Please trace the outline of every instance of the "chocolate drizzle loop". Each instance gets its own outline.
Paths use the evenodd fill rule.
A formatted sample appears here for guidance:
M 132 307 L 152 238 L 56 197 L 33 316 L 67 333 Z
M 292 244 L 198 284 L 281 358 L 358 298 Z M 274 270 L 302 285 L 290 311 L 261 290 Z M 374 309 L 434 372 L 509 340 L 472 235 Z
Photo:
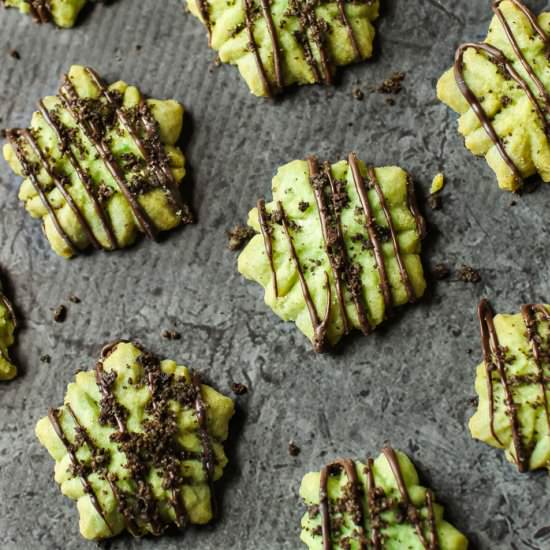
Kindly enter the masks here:
M 358 478 L 354 461 L 347 459 L 339 459 L 325 466 L 320 472 L 319 505 L 323 550 L 331 550 L 336 547 L 332 526 L 338 518 L 331 518 L 331 511 L 334 510 L 349 514 L 350 518 L 353 523 L 353 540 L 360 550 L 371 548 L 378 550 L 383 549 L 383 538 L 382 529 L 385 524 L 381 514 L 393 506 L 404 511 L 403 518 L 414 528 L 419 541 L 426 550 L 440 550 L 433 505 L 433 493 L 426 489 L 425 504 L 427 511 L 427 521 L 423 520 L 420 511 L 412 502 L 405 483 L 397 454 L 391 447 L 385 446 L 382 452 L 390 467 L 400 496 L 399 501 L 384 493 L 384 488 L 376 486 L 374 475 L 374 460 L 369 457 L 364 471 L 367 483 L 367 505 L 368 518 L 365 518 L 362 494 L 363 488 Z M 328 490 L 328 482 L 331 475 L 338 475 L 339 472 L 345 473 L 348 483 L 344 485 L 340 484 L 344 493 L 343 502 L 331 502 Z M 370 530 L 370 537 L 365 526 L 365 522 Z M 425 535 L 426 530 L 429 534 L 429 538 Z
M 466 82 L 464 72 L 464 55 L 467 50 L 472 49 L 479 53 L 483 52 L 502 71 L 506 72 L 509 78 L 515 81 L 523 91 L 533 106 L 542 126 L 542 131 L 548 137 L 549 127 L 545 112 L 550 114 L 550 96 L 521 50 L 509 24 L 500 8 L 501 0 L 497 0 L 493 2 L 492 8 L 499 20 L 514 53 L 538 91 L 539 97 L 545 107 L 544 112 L 529 85 L 517 71 L 501 50 L 487 43 L 467 43 L 460 46 L 456 51 L 454 69 L 456 83 L 463 96 L 473 110 L 485 131 L 497 149 L 500 155 L 511 171 L 517 183 L 523 183 L 523 177 L 520 169 L 506 150 L 504 141 L 497 133 L 492 122 L 480 102 Z M 543 41 L 547 50 L 550 46 L 550 40 L 548 36 L 538 23 L 534 15 L 518 0 L 510 0 L 526 17 L 536 33 Z
M 493 437 L 500 445 L 505 446 L 496 433 L 494 419 L 495 404 L 493 384 L 494 378 L 492 373 L 496 371 L 502 385 L 504 393 L 504 400 L 510 422 L 514 452 L 514 458 L 520 472 L 528 470 L 528 457 L 521 437 L 517 406 L 514 402 L 511 386 L 506 372 L 504 351 L 500 344 L 497 332 L 494 323 L 494 313 L 490 304 L 486 299 L 482 299 L 478 307 L 478 314 L 480 325 L 482 347 L 486 372 L 489 403 L 490 430 Z

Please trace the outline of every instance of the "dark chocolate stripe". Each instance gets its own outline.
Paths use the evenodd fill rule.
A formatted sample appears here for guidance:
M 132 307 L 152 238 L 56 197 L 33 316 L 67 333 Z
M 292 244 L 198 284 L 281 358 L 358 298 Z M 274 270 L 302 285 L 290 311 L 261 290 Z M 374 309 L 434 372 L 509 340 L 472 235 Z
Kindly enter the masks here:
M 200 14 L 203 21 L 205 25 L 207 30 L 208 40 L 208 45 L 211 46 L 212 32 L 211 23 L 208 4 L 208 0 L 196 0 L 196 3 L 199 9 Z
M 331 167 L 329 162 L 325 162 L 323 166 L 323 171 L 329 182 L 332 194 L 332 208 L 336 218 L 335 227 L 339 240 L 342 245 L 342 252 L 348 264 L 351 265 L 344 239 L 341 222 L 341 213 L 337 216 L 338 207 L 336 203 L 336 184 L 331 171 Z M 357 311 L 359 323 L 362 331 L 366 336 L 372 331 L 372 327 L 368 319 L 367 309 L 362 292 L 358 292 L 351 287 L 351 282 L 348 278 L 348 288 Z M 359 274 L 357 279 L 361 291 L 363 287 Z
M 407 205 L 410 212 L 414 216 L 418 235 L 420 239 L 424 239 L 427 234 L 427 229 L 426 222 L 419 209 L 414 188 L 414 184 L 410 176 L 407 176 Z
M 355 34 L 354 30 L 347 16 L 345 9 L 345 5 L 344 0 L 336 0 L 341 20 L 347 31 L 349 40 L 353 50 L 355 58 L 355 62 L 361 59 L 361 54 Z
M 329 234 L 329 224 L 327 208 L 324 191 L 319 183 L 314 181 L 320 174 L 317 159 L 313 157 L 307 158 L 308 170 L 308 179 L 314 194 L 321 227 L 321 232 L 323 237 L 325 252 L 332 270 L 336 286 L 337 296 L 341 316 L 343 321 L 345 334 L 349 334 L 349 319 L 347 314 L 342 281 L 341 271 L 336 264 L 336 260 L 331 250 L 331 246 L 336 246 L 340 249 L 344 248 L 344 244 L 341 239 L 337 243 L 331 244 Z
M 93 456 L 98 451 L 97 447 L 76 415 L 70 404 L 66 404 L 65 407 L 73 419 L 78 429 L 78 432 L 88 447 Z M 117 504 L 119 504 L 121 500 L 120 492 L 116 484 L 108 472 L 108 468 L 104 466 L 100 468 L 103 479 L 108 482 Z M 130 533 L 134 536 L 139 536 L 139 529 L 132 518 L 127 514 L 124 507 L 118 506 L 118 508 L 124 518 L 126 526 Z
M 107 250 L 115 250 L 117 247 L 116 239 L 113 231 L 105 212 L 92 187 L 93 183 L 91 175 L 85 172 L 76 157 L 72 150 L 70 140 L 69 141 L 64 138 L 60 128 L 51 116 L 48 110 L 41 99 L 38 103 L 38 109 L 48 126 L 53 130 L 60 145 L 61 152 L 66 155 L 79 179 L 88 197 L 92 204 L 109 242 L 109 247 L 106 247 Z
M 282 73 L 282 61 L 280 47 L 277 34 L 274 23 L 273 17 L 271 11 L 271 3 L 275 0 L 260 0 L 262 16 L 265 20 L 270 38 L 272 47 L 273 60 L 275 77 L 277 87 L 277 91 L 280 91 L 284 85 Z
M 82 466 L 77 457 L 74 447 L 69 441 L 59 421 L 58 417 L 59 411 L 56 409 L 50 409 L 48 412 L 48 417 L 53 428 L 59 438 L 63 444 L 68 454 L 74 468 L 78 471 L 82 471 Z M 87 477 L 79 475 L 84 491 L 90 498 L 92 504 L 108 528 L 110 533 L 114 535 L 114 531 L 107 520 L 103 509 Z
M 48 23 L 51 19 L 51 12 L 49 6 L 49 2 L 46 0 L 29 0 L 28 4 L 30 8 L 31 14 L 34 20 L 39 23 Z
M 391 311 L 393 304 L 390 284 L 385 266 L 383 253 L 381 244 L 378 238 L 372 209 L 369 202 L 367 190 L 357 162 L 357 156 L 352 152 L 347 159 L 352 172 L 355 188 L 359 197 L 364 213 L 366 220 L 366 225 L 369 238 L 373 247 L 373 251 L 380 280 L 380 285 L 385 305 L 386 313 Z
M 368 174 L 371 186 L 373 186 L 378 196 L 380 206 L 383 212 L 390 231 L 392 243 L 396 260 L 399 268 L 400 276 L 402 282 L 404 286 L 410 303 L 416 302 L 416 297 L 407 271 L 404 264 L 401 254 L 396 232 L 393 223 L 389 209 L 388 209 L 384 195 L 376 176 L 375 169 L 371 166 L 367 166 Z
M 137 199 L 131 192 L 126 184 L 125 178 L 111 152 L 97 131 L 92 122 L 82 117 L 79 111 L 77 103 L 80 99 L 69 78 L 65 75 L 63 84 L 61 88 L 59 96 L 64 106 L 73 118 L 83 133 L 95 148 L 123 194 L 131 208 L 142 231 L 150 238 L 154 240 L 156 237 L 157 231 L 153 223 Z
M 254 55 L 258 72 L 266 95 L 273 96 L 271 86 L 266 74 L 265 68 L 262 61 L 258 46 L 255 40 L 254 35 L 253 9 L 252 0 L 242 0 L 244 10 L 246 27 L 248 36 L 248 47 L 250 52 Z
M 373 550 L 381 550 L 382 544 L 380 526 L 381 526 L 379 510 L 378 506 L 376 502 L 377 498 L 377 490 L 373 471 L 374 461 L 370 456 L 367 460 L 366 471 L 367 475 L 368 491 L 367 497 L 368 503 L 368 508 L 370 516 L 371 534 L 371 539 L 370 541 L 373 546 Z
M 518 181 L 522 182 L 523 178 L 517 166 L 507 152 L 505 148 L 503 140 L 497 134 L 491 121 L 481 105 L 480 101 L 476 97 L 465 81 L 463 57 L 465 53 L 468 49 L 473 49 L 477 52 L 483 52 L 500 67 L 505 70 L 508 74 L 523 90 L 532 104 L 540 119 L 543 127 L 543 131 L 546 135 L 548 126 L 546 119 L 538 102 L 528 85 L 516 71 L 501 51 L 491 45 L 484 43 L 467 43 L 460 46 L 457 51 L 455 57 L 454 71 L 457 85 L 462 94 L 473 110 L 485 131 L 497 148 L 502 158 L 506 163 Z
M 272 237 L 271 238 L 272 231 L 272 227 L 270 227 L 267 221 L 267 215 L 265 207 L 265 201 L 261 198 L 257 203 L 258 217 L 261 233 L 263 237 L 265 250 L 268 260 L 272 276 L 273 291 L 276 298 L 278 297 L 278 288 L 277 275 L 274 266 L 273 254 Z
M 520 472 L 527 471 L 527 457 L 521 437 L 517 408 L 514 402 L 510 384 L 508 382 L 503 351 L 500 344 L 493 320 L 494 315 L 492 307 L 486 299 L 482 299 L 478 307 L 478 315 L 480 323 L 482 347 L 486 372 L 490 411 L 489 409 L 491 434 L 499 444 L 503 445 L 502 441 L 497 437 L 494 427 L 494 397 L 492 372 L 496 369 L 503 387 L 506 407 L 510 422 L 516 463 Z
M 307 30 L 302 20 L 301 13 L 298 9 L 297 4 L 300 0 L 295 0 L 295 9 L 300 28 L 300 35 L 296 37 L 296 42 L 302 48 L 305 59 L 313 74 L 315 83 L 321 82 L 321 75 L 317 63 L 310 46 Z
M 538 77 L 522 52 L 510 27 L 503 13 L 500 8 L 500 4 L 505 0 L 497 0 L 493 2 L 492 9 L 498 18 L 503 28 L 513 50 L 520 62 L 538 90 L 541 99 L 544 103 L 546 111 L 550 113 L 550 97 L 544 85 Z M 535 31 L 543 41 L 546 49 L 550 46 L 549 39 L 546 33 L 539 25 L 534 15 L 527 7 L 517 0 L 509 0 L 514 6 L 524 14 Z
M 96 383 L 103 397 L 103 398 L 115 400 L 115 397 L 109 385 L 105 383 L 103 363 L 100 360 L 96 365 Z M 150 506 L 145 506 L 145 514 L 148 522 L 151 528 L 152 533 L 157 536 L 162 533 L 162 525 L 155 520 L 158 514 L 158 512 L 155 500 L 154 502 L 155 506 L 153 511 Z M 124 418 L 119 415 L 115 407 L 112 412 L 117 424 L 118 432 L 121 434 L 127 434 L 127 429 Z M 145 480 L 141 480 L 146 487 L 150 484 Z
M 410 497 L 404 480 L 397 455 L 391 447 L 385 446 L 382 451 L 391 469 L 402 499 L 407 508 L 406 518 L 414 527 L 418 537 L 423 546 L 428 550 L 431 550 L 437 548 L 430 544 L 423 533 L 422 524 L 418 511 L 415 506 L 411 503 Z
M 363 506 L 360 494 L 360 488 L 354 462 L 348 459 L 339 459 L 324 467 L 320 473 L 320 503 L 321 523 L 323 542 L 323 550 L 332 550 L 332 544 L 328 489 L 328 479 L 330 475 L 339 470 L 343 470 L 348 478 L 353 506 L 356 512 L 356 517 L 352 514 L 350 514 L 357 530 L 359 546 L 359 550 L 366 550 L 366 542 L 365 529 L 363 523 Z
M 56 212 L 50 203 L 36 175 L 27 160 L 19 144 L 19 131 L 15 130 L 7 130 L 6 135 L 7 139 L 14 151 L 21 165 L 23 176 L 29 180 L 40 199 L 44 207 L 49 214 L 53 224 L 64 243 L 73 255 L 78 253 L 78 249 L 61 225 Z
M 157 148 L 154 152 L 157 158 L 153 159 L 144 141 L 140 138 L 139 133 L 122 109 L 118 107 L 109 90 L 105 86 L 98 75 L 93 69 L 86 67 L 85 70 L 87 74 L 103 96 L 114 109 L 119 121 L 133 141 L 148 165 L 149 170 L 166 193 L 176 210 L 181 217 L 184 207 L 179 189 L 175 181 L 162 147 Z M 142 99 L 139 109 L 140 118 L 150 138 L 155 137 L 158 132 L 149 118 L 148 107 Z
M 303 296 L 308 310 L 313 329 L 313 343 L 315 351 L 320 352 L 325 348 L 330 312 L 332 293 L 329 275 L 325 272 L 327 291 L 327 304 L 325 314 L 323 320 L 320 320 L 315 304 L 312 299 L 311 294 L 296 252 L 286 216 L 282 203 L 279 201 L 277 204 L 284 232 L 288 242 L 290 254 L 298 274 Z
M 550 433 L 550 412 L 548 400 L 546 393 L 547 389 L 545 380 L 542 353 L 540 346 L 540 337 L 537 328 L 537 321 L 536 314 L 540 313 L 545 321 L 550 321 L 550 314 L 543 305 L 530 305 L 522 306 L 522 314 L 527 333 L 527 337 L 531 345 L 533 356 L 537 369 L 537 383 L 539 384 L 542 396 L 549 433 Z
M 42 167 L 54 183 L 55 186 L 64 198 L 69 207 L 74 214 L 91 244 L 97 249 L 102 248 L 96 238 L 91 227 L 70 194 L 54 171 L 50 166 L 49 161 L 46 157 L 31 133 L 27 130 L 23 130 L 22 134 L 33 151 L 39 159 Z
M 217 502 L 215 497 L 214 488 L 215 458 L 208 430 L 208 423 L 206 409 L 202 396 L 202 391 L 200 375 L 195 370 L 191 374 L 191 382 L 195 390 L 195 410 L 197 419 L 199 435 L 202 446 L 202 465 L 208 481 L 210 493 L 210 499 L 213 517 L 217 515 Z
M 427 508 L 427 517 L 429 525 L 431 537 L 430 542 L 430 548 L 434 550 L 440 548 L 438 535 L 436 527 L 436 522 L 433 504 L 434 499 L 433 494 L 431 490 L 427 489 L 426 492 L 425 500 Z

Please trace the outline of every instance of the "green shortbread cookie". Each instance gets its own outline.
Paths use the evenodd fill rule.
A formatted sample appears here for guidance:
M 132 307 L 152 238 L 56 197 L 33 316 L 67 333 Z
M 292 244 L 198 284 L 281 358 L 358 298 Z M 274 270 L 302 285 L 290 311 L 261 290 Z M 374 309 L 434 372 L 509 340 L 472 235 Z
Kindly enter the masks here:
M 475 386 L 479 399 L 478 409 L 470 420 L 469 425 L 472 436 L 494 447 L 504 449 L 508 461 L 515 463 L 521 472 L 550 467 L 550 306 L 541 304 L 524 305 L 520 313 L 512 315 L 499 314 L 495 316 L 489 302 L 482 300 L 479 306 L 479 314 L 484 361 L 477 367 Z
M 320 164 L 315 157 L 291 162 L 281 167 L 272 182 L 273 201 L 266 205 L 262 199 L 249 214 L 248 223 L 257 233 L 242 252 L 238 261 L 238 270 L 247 278 L 256 281 L 265 288 L 265 301 L 281 319 L 295 321 L 297 326 L 312 342 L 317 351 L 334 344 L 355 327 L 367 334 L 387 317 L 395 306 L 415 301 L 423 295 L 426 286 L 420 257 L 421 241 L 425 234 L 425 223 L 417 208 L 413 184 L 407 173 L 399 167 L 374 168 L 366 165 L 351 154 L 346 161 Z
M 54 251 L 63 257 L 71 257 L 90 246 L 107 250 L 126 247 L 133 243 L 141 231 L 151 238 L 182 223 L 188 223 L 191 217 L 180 193 L 179 185 L 185 174 L 183 153 L 176 145 L 182 129 L 183 107 L 174 100 L 144 99 L 137 88 L 120 81 L 107 88 L 92 69 L 74 65 L 64 78 L 58 95 L 47 97 L 40 101 L 29 128 L 5 131 L 8 142 L 4 147 L 4 156 L 15 173 L 24 177 L 19 196 L 31 216 L 42 219 L 45 233 Z
M 55 460 L 55 478 L 63 494 L 76 501 L 80 517 L 80 531 L 85 538 L 97 540 L 114 536 L 125 530 L 136 536 L 148 534 L 160 535 L 172 524 L 183 530 L 188 524 L 205 524 L 211 521 L 215 513 L 213 482 L 219 479 L 227 462 L 223 444 L 228 435 L 228 424 L 234 412 L 233 401 L 200 382 L 198 374 L 170 360 L 160 360 L 136 344 L 118 342 L 105 347 L 95 370 L 77 373 L 75 383 L 69 384 L 63 406 L 52 410 L 36 425 L 36 435 Z
M 518 0 L 498 0 L 493 3 L 494 16 L 485 42 L 463 44 L 456 52 L 455 65 L 442 76 L 437 85 L 438 98 L 461 115 L 459 121 L 459 132 L 464 136 L 467 148 L 476 155 L 484 155 L 489 165 L 495 173 L 500 187 L 513 192 L 520 188 L 524 179 L 538 173 L 545 182 L 550 182 L 550 145 L 549 141 L 550 87 L 550 60 L 548 56 L 548 46 L 550 39 L 550 11 L 536 16 Z
M 32 15 L 35 20 L 40 23 L 44 23 L 52 21 L 59 27 L 68 28 L 73 27 L 80 12 L 88 0 L 2 0 L 3 6 L 18 8 L 21 13 Z
M 336 67 L 367 59 L 372 56 L 375 31 L 372 23 L 379 15 L 379 0 L 365 0 L 361 2 L 340 0 L 187 0 L 190 11 L 206 25 L 210 46 L 218 51 L 221 61 L 237 65 L 252 93 L 258 96 L 270 96 L 282 91 L 284 87 L 296 84 L 331 83 Z
M 340 459 L 326 466 L 319 472 L 308 473 L 301 483 L 300 494 L 309 508 L 301 522 L 301 540 L 312 550 L 365 550 L 369 548 L 389 550 L 465 550 L 469 544 L 464 535 L 443 519 L 444 513 L 443 507 L 436 502 L 432 491 L 420 485 L 414 465 L 404 453 L 386 446 L 376 460 L 369 458 L 365 464 L 349 459 Z
M 10 302 L 2 291 L 2 285 L 0 281 L 0 381 L 5 380 L 11 380 L 16 376 L 17 372 L 15 365 L 11 361 L 8 352 L 8 348 L 14 344 L 14 335 L 17 323 L 13 308 Z

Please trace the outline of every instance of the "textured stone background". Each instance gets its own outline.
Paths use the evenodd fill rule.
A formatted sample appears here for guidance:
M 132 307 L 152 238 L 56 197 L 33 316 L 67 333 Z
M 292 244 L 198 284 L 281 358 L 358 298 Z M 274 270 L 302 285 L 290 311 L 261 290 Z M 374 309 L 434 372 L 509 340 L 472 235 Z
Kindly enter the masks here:
M 97 5 L 75 30 L 59 32 L 48 26 L 36 27 L 13 11 L 0 10 L 0 117 L 4 126 L 25 125 L 37 99 L 57 89 L 58 77 L 73 61 L 92 65 L 109 80 L 121 78 L 140 85 L 149 96 L 178 98 L 187 107 L 186 152 L 193 173 L 186 179 L 200 223 L 169 235 L 160 245 L 143 241 L 123 253 L 98 253 L 68 262 L 52 254 L 37 224 L 26 215 L 17 198 L 18 179 L 0 162 L 0 261 L 23 324 L 15 352 L 22 374 L 14 382 L 0 386 L 0 543 L 3 550 L 92 548 L 78 536 L 76 507 L 61 495 L 52 479 L 54 465 L 33 435 L 34 424 L 50 405 L 59 404 L 76 368 L 91 368 L 103 343 L 119 337 L 137 338 L 157 352 L 202 370 L 225 391 L 232 380 L 247 383 L 252 391 L 240 399 L 229 450 L 232 462 L 220 487 L 224 511 L 217 525 L 155 542 L 155 549 L 297 549 L 302 509 L 297 494 L 302 474 L 341 454 L 359 458 L 378 451 L 386 438 L 412 455 L 425 481 L 431 484 L 447 508 L 447 517 L 470 537 L 474 549 L 550 549 L 548 474 L 517 475 L 500 453 L 470 438 L 465 426 L 472 410 L 474 366 L 481 359 L 475 308 L 480 296 L 489 296 L 499 310 L 515 311 L 522 302 L 549 299 L 547 214 L 550 194 L 544 187 L 518 198 L 499 191 L 489 167 L 467 153 L 456 131 L 456 116 L 434 98 L 435 80 L 450 63 L 459 41 L 482 38 L 490 18 L 489 0 L 384 0 L 375 60 L 342 71 L 337 88 L 305 87 L 274 103 L 253 98 L 233 67 L 207 70 L 215 55 L 207 49 L 204 28 L 182 9 L 181 0 L 119 0 L 107 6 Z M 410 170 L 424 195 L 434 174 L 443 168 L 448 177 L 443 210 L 426 212 L 432 231 L 424 253 L 426 266 L 443 260 L 456 267 L 464 263 L 480 268 L 484 281 L 476 286 L 454 281 L 438 283 L 420 305 L 403 309 L 398 318 L 369 338 L 350 337 L 337 354 L 316 356 L 294 326 L 280 322 L 263 304 L 259 286 L 243 281 L 235 269 L 235 256 L 227 250 L 225 230 L 244 218 L 257 197 L 269 193 L 271 177 L 278 165 L 310 153 L 337 160 L 352 150 L 376 165 L 397 164 Z M 359 81 L 364 91 L 398 69 L 407 73 L 406 88 L 391 108 L 379 94 L 369 94 L 362 103 L 352 98 L 351 89 Z M 82 298 L 82 304 L 70 306 L 66 324 L 52 323 L 52 310 L 74 292 Z M 125 536 L 113 542 L 113 549 L 151 548 L 152 540 L 134 541 Z M 184 333 L 180 342 L 161 342 L 160 331 L 174 327 Z M 290 458 L 286 446 L 293 438 L 303 450 L 297 458 Z M 20 62 L 6 55 L 10 47 L 21 52 Z M 54 358 L 50 366 L 38 360 L 45 352 Z M 533 8 L 544 9 L 546 1 L 530 1 Z

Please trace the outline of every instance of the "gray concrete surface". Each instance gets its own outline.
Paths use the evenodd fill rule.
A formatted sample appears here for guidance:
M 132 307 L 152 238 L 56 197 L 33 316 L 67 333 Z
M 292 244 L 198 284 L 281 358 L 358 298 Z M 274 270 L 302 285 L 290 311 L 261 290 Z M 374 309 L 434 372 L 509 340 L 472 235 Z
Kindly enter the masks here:
M 233 381 L 246 382 L 252 391 L 240 399 L 229 450 L 232 462 L 220 487 L 224 515 L 216 525 L 156 541 L 117 538 L 112 549 L 297 549 L 302 508 L 297 493 L 302 474 L 341 454 L 360 458 L 377 451 L 386 439 L 411 454 L 425 481 L 431 484 L 447 508 L 447 518 L 469 535 L 473 549 L 549 549 L 548 513 L 550 481 L 545 473 L 519 476 L 499 452 L 469 438 L 466 425 L 472 409 L 474 369 L 481 356 L 474 308 L 482 295 L 492 298 L 497 309 L 515 311 L 522 302 L 549 299 L 547 221 L 550 191 L 544 187 L 518 198 L 499 190 L 488 166 L 468 153 L 456 131 L 456 116 L 434 98 L 435 80 L 451 62 L 455 47 L 463 40 L 483 38 L 490 17 L 489 0 L 384 0 L 375 60 L 344 70 L 334 90 L 306 86 L 273 103 L 252 98 L 234 67 L 208 68 L 215 55 L 208 50 L 203 26 L 183 10 L 181 0 L 122 0 L 94 9 L 72 32 L 37 26 L 15 12 L 0 9 L 0 127 L 25 125 L 37 99 L 57 89 L 59 75 L 74 62 L 90 64 L 109 80 L 121 78 L 140 85 L 149 96 L 178 98 L 187 107 L 186 153 L 192 172 L 187 181 L 199 223 L 169 235 L 160 245 L 144 241 L 123 253 L 97 253 L 68 262 L 53 255 L 37 223 L 28 217 L 17 200 L 18 179 L 0 162 L 0 260 L 22 322 L 15 351 L 22 375 L 12 383 L 0 385 L 0 547 L 5 550 L 94 548 L 79 537 L 75 505 L 61 495 L 53 479 L 53 462 L 34 438 L 33 425 L 50 405 L 60 403 L 76 368 L 91 368 L 103 343 L 119 337 L 135 337 L 158 353 L 200 369 L 223 390 Z M 454 267 L 464 263 L 480 269 L 484 281 L 477 285 L 451 281 L 436 284 L 421 305 L 405 308 L 397 318 L 370 338 L 350 337 L 337 354 L 316 356 L 293 325 L 280 322 L 263 304 L 260 288 L 241 279 L 235 268 L 236 256 L 227 250 L 225 230 L 244 218 L 257 197 L 268 192 L 276 166 L 313 152 L 335 161 L 352 150 L 376 165 L 397 164 L 409 170 L 425 195 L 435 172 L 444 170 L 448 179 L 442 211 L 426 211 L 432 230 L 424 252 L 425 265 L 443 261 Z M 362 103 L 351 96 L 357 81 L 364 91 L 397 70 L 406 72 L 405 90 L 390 108 L 379 94 L 367 94 Z M 62 303 L 70 305 L 66 323 L 52 323 L 52 309 Z M 182 341 L 163 342 L 159 334 L 167 327 L 183 331 Z M 296 459 L 289 456 L 286 444 L 293 438 L 303 451 Z M 68 304 L 69 293 L 79 294 L 82 304 Z M 22 54 L 19 62 L 6 55 L 14 47 Z M 546 1 L 530 1 L 535 10 L 546 7 Z M 49 365 L 38 360 L 46 352 L 53 357 Z

